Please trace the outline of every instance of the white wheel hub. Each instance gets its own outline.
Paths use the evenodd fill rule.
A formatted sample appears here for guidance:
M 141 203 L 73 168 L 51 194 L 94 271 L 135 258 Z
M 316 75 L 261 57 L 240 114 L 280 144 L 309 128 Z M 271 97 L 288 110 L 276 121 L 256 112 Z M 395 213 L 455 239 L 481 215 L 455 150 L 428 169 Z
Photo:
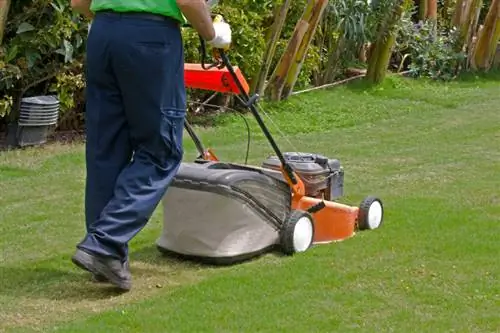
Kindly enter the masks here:
M 382 219 L 383 210 L 382 206 L 380 202 L 376 200 L 370 205 L 367 216 L 367 223 L 370 229 L 375 229 L 379 227 L 381 223 Z
M 311 219 L 306 216 L 302 216 L 297 222 L 294 229 L 293 236 L 293 245 L 296 252 L 302 252 L 306 251 L 309 247 L 313 236 L 313 225 Z

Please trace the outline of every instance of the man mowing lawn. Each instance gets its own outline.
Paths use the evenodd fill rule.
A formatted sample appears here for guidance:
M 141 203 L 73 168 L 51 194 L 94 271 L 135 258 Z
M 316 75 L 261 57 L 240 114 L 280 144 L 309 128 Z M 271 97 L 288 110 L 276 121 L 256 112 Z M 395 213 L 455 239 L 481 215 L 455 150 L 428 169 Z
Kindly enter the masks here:
M 201 36 L 215 48 L 227 48 L 231 41 L 231 29 L 226 23 L 213 23 L 208 8 L 203 0 L 136 0 L 124 1 L 102 0 L 70 0 L 74 10 L 93 20 L 87 42 L 86 141 L 86 178 L 85 209 L 87 234 L 77 246 L 77 250 L 72 259 L 77 266 L 91 272 L 97 281 L 107 281 L 124 290 L 131 290 L 131 276 L 128 265 L 128 243 L 146 225 L 178 169 L 183 156 L 182 137 L 186 106 L 186 97 L 183 72 L 184 68 L 181 26 L 187 19 Z

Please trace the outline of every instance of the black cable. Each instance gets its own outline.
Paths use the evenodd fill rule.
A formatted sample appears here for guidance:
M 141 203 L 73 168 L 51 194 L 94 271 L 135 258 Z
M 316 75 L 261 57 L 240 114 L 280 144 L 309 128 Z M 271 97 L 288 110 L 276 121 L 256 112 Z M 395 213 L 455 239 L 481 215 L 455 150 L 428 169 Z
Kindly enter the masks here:
M 227 109 L 233 111 L 241 117 L 245 123 L 247 130 L 247 145 L 245 157 L 245 165 L 249 164 L 248 163 L 250 149 L 251 141 L 251 134 L 250 127 L 247 120 L 243 114 L 234 108 L 228 107 Z M 217 107 L 221 107 L 218 105 L 194 101 L 191 101 L 192 104 L 198 104 L 206 106 Z M 235 96 L 241 101 L 239 102 L 243 102 L 239 96 Z
M 247 148 L 246 150 L 245 163 L 243 164 L 247 165 L 248 163 L 249 154 L 250 148 L 251 135 L 250 128 L 246 119 L 241 113 L 238 113 L 239 116 L 244 120 L 247 130 Z
M 245 161 L 245 165 L 249 164 L 248 163 L 249 153 L 250 149 L 251 133 L 249 125 L 247 120 L 242 113 L 241 113 L 237 111 L 237 114 L 241 116 L 245 123 L 247 128 L 247 147 Z M 241 98 L 240 96 L 236 95 L 236 97 L 240 102 L 244 104 L 244 102 Z

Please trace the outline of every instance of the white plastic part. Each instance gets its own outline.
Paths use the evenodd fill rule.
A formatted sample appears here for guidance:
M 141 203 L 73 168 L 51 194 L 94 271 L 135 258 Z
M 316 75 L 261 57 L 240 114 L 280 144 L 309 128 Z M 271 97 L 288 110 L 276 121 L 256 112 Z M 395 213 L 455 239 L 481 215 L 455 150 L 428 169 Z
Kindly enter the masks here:
M 307 250 L 310 246 L 312 241 L 313 235 L 313 221 L 307 216 L 302 216 L 297 222 L 294 229 L 293 240 L 293 245 L 296 252 L 303 252 Z
M 381 204 L 380 201 L 376 200 L 374 201 L 373 201 L 369 208 L 367 216 L 367 222 L 369 229 L 375 229 L 379 227 L 382 221 L 383 209 Z

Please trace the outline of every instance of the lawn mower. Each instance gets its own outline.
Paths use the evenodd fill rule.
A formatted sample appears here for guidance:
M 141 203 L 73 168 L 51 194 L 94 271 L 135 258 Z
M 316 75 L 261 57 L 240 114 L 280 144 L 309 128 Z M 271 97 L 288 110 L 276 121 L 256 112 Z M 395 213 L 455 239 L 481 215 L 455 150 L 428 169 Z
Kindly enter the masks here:
M 304 252 L 316 244 L 323 244 L 344 240 L 353 236 L 357 230 L 369 230 L 378 228 L 383 222 L 383 205 L 381 200 L 373 196 L 366 197 L 359 206 L 351 206 L 334 201 L 344 195 L 344 170 L 339 161 L 319 154 L 300 152 L 282 152 L 270 132 L 257 109 L 258 95 L 250 96 L 248 84 L 238 66 L 233 66 L 224 50 L 214 50 L 214 62 L 207 66 L 205 42 L 201 39 L 201 64 L 185 63 L 185 83 L 187 87 L 232 94 L 251 112 L 274 152 L 258 166 L 220 161 L 212 150 L 205 148 L 191 125 L 186 120 L 185 127 L 200 154 L 193 162 L 183 162 L 162 201 L 163 209 L 163 230 L 156 242 L 158 249 L 164 253 L 217 265 L 238 263 L 276 249 L 287 255 Z M 214 19 L 223 19 L 219 15 Z

